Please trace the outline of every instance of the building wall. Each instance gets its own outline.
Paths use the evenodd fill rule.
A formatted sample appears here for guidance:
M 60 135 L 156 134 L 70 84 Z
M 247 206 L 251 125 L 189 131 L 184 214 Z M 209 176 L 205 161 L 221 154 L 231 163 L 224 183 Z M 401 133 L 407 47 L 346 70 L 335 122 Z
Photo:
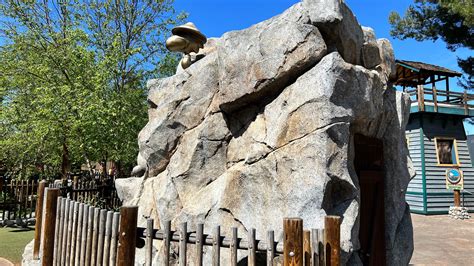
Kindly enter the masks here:
M 407 127 L 407 135 L 409 139 L 409 145 L 410 155 L 413 161 L 417 175 L 410 183 L 408 188 L 406 200 L 410 205 L 413 212 L 420 212 L 430 214 L 447 213 L 450 206 L 453 206 L 453 192 L 446 189 L 445 177 L 446 171 L 451 167 L 438 166 L 434 138 L 437 137 L 451 137 L 456 139 L 459 159 L 460 167 L 464 174 L 464 189 L 474 192 L 474 171 L 469 153 L 467 142 L 461 117 L 441 115 L 426 114 L 422 116 L 419 114 L 412 117 L 411 121 Z M 474 196 L 470 195 L 465 195 L 465 206 L 474 211 Z M 423 143 L 419 136 L 423 135 Z M 423 167 L 425 181 L 423 183 Z M 425 192 L 423 187 L 427 187 Z M 422 193 L 426 192 L 426 196 Z
M 422 167 L 422 157 L 420 135 L 422 134 L 420 128 L 413 127 L 409 129 L 407 126 L 406 137 L 407 135 L 407 142 L 414 168 L 416 172 L 415 177 L 411 181 L 408 186 L 406 196 L 406 200 L 409 205 L 412 212 L 417 212 L 421 213 L 425 211 L 424 206 L 423 188 Z

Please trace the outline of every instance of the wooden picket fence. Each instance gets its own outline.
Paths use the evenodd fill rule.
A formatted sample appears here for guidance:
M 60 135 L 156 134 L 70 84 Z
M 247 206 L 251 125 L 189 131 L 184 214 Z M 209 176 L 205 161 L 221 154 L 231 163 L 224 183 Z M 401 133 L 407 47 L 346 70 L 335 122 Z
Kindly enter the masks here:
M 64 182 L 55 183 L 50 185 L 50 187 L 61 188 L 61 197 L 66 197 L 82 203 L 88 203 L 92 205 L 99 206 L 109 209 L 117 209 L 121 206 L 121 202 L 118 196 L 112 179 L 104 179 L 92 180 L 88 179 L 84 180 L 79 178 L 75 175 L 73 179 L 64 180 Z
M 39 259 L 41 254 L 42 265 L 115 265 L 124 266 L 134 265 L 136 248 L 145 248 L 145 257 L 146 265 L 152 265 L 153 241 L 162 241 L 163 247 L 159 254 L 161 265 L 203 265 L 204 246 L 211 246 L 212 264 L 218 266 L 222 262 L 221 249 L 229 249 L 228 262 L 233 266 L 238 264 L 238 252 L 246 252 L 248 265 L 273 265 L 275 258 L 282 259 L 283 265 L 339 265 L 340 253 L 340 218 L 336 216 L 325 216 L 325 228 L 303 231 L 303 220 L 298 218 L 283 218 L 283 241 L 275 242 L 274 231 L 268 231 L 265 241 L 256 239 L 256 231 L 250 227 L 245 238 L 239 237 L 237 228 L 232 228 L 230 237 L 221 234 L 220 226 L 212 227 L 212 233 L 206 234 L 203 224 L 196 224 L 196 231 L 189 231 L 186 223 L 182 223 L 173 231 L 170 221 L 163 221 L 163 229 L 153 229 L 153 219 L 148 219 L 146 228 L 137 227 L 138 206 L 121 207 L 120 213 L 98 208 L 61 197 L 59 188 L 45 188 L 45 185 L 40 183 L 38 194 L 45 200 L 38 200 L 38 210 L 43 209 L 44 217 L 42 217 L 43 225 L 37 223 L 35 235 L 34 258 Z M 178 242 L 178 256 L 175 261 L 171 253 L 171 242 Z M 188 246 L 194 249 L 196 256 L 188 260 Z M 265 255 L 266 263 L 257 262 L 257 255 Z M 36 215 L 43 216 L 39 210 Z
M 38 182 L 33 180 L 19 180 L 13 179 L 9 180 L 0 176 L 0 221 L 6 222 L 7 221 L 14 221 L 16 224 L 19 220 L 22 225 L 27 225 L 27 220 L 34 217 L 36 202 L 36 193 L 38 185 Z

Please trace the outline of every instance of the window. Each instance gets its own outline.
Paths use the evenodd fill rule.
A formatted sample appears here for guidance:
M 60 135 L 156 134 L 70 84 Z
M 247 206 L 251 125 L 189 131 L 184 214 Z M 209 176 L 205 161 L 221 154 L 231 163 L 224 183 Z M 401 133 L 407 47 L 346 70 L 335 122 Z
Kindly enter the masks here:
M 436 153 L 438 162 L 438 165 L 442 166 L 446 166 L 459 165 L 459 161 L 458 156 L 456 140 L 451 138 L 435 138 Z

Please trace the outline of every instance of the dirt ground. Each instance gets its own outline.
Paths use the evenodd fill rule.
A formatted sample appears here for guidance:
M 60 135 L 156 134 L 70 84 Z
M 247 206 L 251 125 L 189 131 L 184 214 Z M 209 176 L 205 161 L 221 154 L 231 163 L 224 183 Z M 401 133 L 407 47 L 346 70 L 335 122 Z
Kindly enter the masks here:
M 411 260 L 411 264 L 418 265 L 474 265 L 474 216 L 471 212 L 471 219 L 465 220 L 454 220 L 445 215 L 434 215 L 428 216 L 412 214 L 412 218 L 414 230 L 414 252 Z

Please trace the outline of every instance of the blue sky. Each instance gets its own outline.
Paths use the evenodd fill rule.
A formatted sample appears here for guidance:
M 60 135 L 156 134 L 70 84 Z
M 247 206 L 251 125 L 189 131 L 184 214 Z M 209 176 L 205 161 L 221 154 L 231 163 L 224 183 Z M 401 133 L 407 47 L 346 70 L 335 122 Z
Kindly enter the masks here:
M 188 21 L 194 22 L 199 29 L 208 37 L 219 37 L 227 31 L 243 29 L 269 18 L 273 17 L 299 1 L 298 0 L 180 0 L 175 0 L 175 9 L 178 11 L 185 11 L 189 14 Z M 394 0 L 390 1 L 374 0 L 346 0 L 346 2 L 356 16 L 361 25 L 373 28 L 378 38 L 386 38 L 390 40 L 394 48 L 396 58 L 407 60 L 420 61 L 446 67 L 454 70 L 461 71 L 457 65 L 457 56 L 462 58 L 472 55 L 472 51 L 465 49 L 459 49 L 455 52 L 450 52 L 442 41 L 433 42 L 431 41 L 419 42 L 409 39 L 401 41 L 392 38 L 389 33 L 390 27 L 388 20 L 389 12 L 396 11 L 403 14 L 408 6 L 414 1 L 412 0 Z M 474 133 L 474 128 L 469 125 L 466 129 L 469 133 Z M 452 80 L 450 84 L 451 88 L 456 88 L 456 80 Z

